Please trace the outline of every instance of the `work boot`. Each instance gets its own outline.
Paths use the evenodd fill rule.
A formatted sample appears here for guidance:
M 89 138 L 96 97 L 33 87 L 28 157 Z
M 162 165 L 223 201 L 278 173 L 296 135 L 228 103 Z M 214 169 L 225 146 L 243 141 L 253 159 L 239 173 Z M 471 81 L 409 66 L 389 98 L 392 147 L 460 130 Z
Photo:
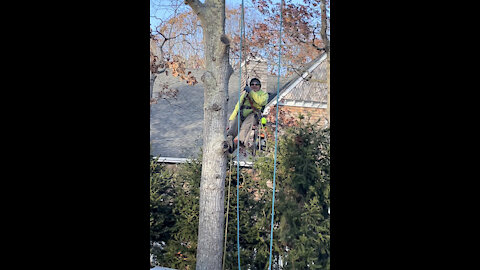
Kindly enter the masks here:
M 233 153 L 239 145 L 238 138 L 239 137 L 235 137 L 232 141 L 232 147 L 228 149 L 231 149 L 231 151 L 229 150 L 230 153 Z M 244 145 L 241 142 L 240 141 L 240 146 Z

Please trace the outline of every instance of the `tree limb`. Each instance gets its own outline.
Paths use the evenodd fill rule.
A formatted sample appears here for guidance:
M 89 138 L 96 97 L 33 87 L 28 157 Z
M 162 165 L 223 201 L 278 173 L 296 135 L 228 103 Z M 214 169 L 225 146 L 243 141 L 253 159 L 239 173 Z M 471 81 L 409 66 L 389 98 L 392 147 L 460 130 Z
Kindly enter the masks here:
M 185 0 L 185 4 L 190 6 L 197 15 L 199 15 L 203 9 L 205 5 L 198 0 Z
M 326 4 L 326 0 L 321 0 L 320 4 L 321 14 L 321 37 L 325 47 L 324 49 L 328 54 L 329 52 L 330 46 L 329 41 L 327 37 L 327 17 Z

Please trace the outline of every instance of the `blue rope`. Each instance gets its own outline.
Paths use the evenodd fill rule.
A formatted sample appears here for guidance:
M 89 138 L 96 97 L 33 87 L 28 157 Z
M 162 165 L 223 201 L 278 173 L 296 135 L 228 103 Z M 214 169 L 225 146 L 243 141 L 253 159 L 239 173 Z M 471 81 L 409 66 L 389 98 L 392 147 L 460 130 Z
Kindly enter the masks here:
M 279 100 L 280 78 L 281 58 L 282 38 L 283 12 L 283 0 L 281 0 L 280 20 L 279 41 L 279 46 L 278 69 L 277 88 L 276 113 L 276 117 L 275 140 L 274 164 L 273 182 L 272 201 L 271 223 L 270 238 L 270 248 L 269 265 L 268 269 L 271 270 L 272 260 L 273 235 L 274 221 L 274 206 L 275 202 L 276 172 L 277 155 L 278 133 L 278 126 L 279 104 Z
M 240 111 L 241 113 L 240 103 L 242 84 L 241 68 L 242 58 L 243 39 L 244 27 L 244 0 L 242 0 L 241 9 L 241 27 L 240 36 L 241 34 L 240 44 L 239 77 L 239 91 L 238 106 L 239 104 L 237 119 L 237 138 L 240 131 L 240 118 L 241 120 Z M 240 165 L 239 155 L 240 143 L 237 139 L 237 210 L 237 249 L 238 265 L 238 269 L 241 270 L 240 253 L 239 230 L 240 232 L 239 220 L 240 216 L 239 215 L 239 175 L 240 175 L 239 171 Z
M 280 24 L 279 39 L 279 55 L 278 66 L 277 89 L 276 117 L 275 140 L 274 165 L 272 200 L 272 213 L 271 222 L 270 243 L 269 270 L 271 269 L 272 258 L 273 238 L 274 216 L 275 193 L 276 181 L 276 172 L 278 137 L 278 123 L 279 105 L 280 74 L 281 62 L 281 53 L 282 43 L 281 34 L 283 23 L 283 0 L 281 0 Z M 237 247 L 238 269 L 241 270 L 240 252 L 239 231 L 240 233 L 239 220 L 239 174 L 240 176 L 239 170 L 240 166 L 239 163 L 239 143 L 238 141 L 237 150 Z M 242 84 L 241 69 L 242 57 L 243 41 L 244 25 L 244 0 L 242 0 L 241 9 L 241 37 L 240 41 L 239 80 L 239 87 L 238 104 L 240 105 L 241 94 Z M 237 118 L 237 134 L 240 130 L 240 115 L 241 111 L 239 106 Z

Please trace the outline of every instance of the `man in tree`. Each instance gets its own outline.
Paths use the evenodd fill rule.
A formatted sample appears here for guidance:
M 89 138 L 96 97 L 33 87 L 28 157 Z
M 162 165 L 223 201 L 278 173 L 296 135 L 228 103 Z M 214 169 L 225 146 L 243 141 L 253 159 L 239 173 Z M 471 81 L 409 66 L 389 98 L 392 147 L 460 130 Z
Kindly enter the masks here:
M 240 145 L 244 145 L 246 142 L 251 142 L 251 129 L 257 124 L 263 108 L 267 103 L 269 94 L 261 90 L 261 84 L 260 79 L 254 78 L 250 80 L 250 87 L 246 86 L 232 113 L 229 118 L 229 123 L 227 129 L 227 141 L 229 145 L 229 152 L 232 153 L 240 140 Z M 238 132 L 238 111 L 240 108 L 240 132 Z M 249 144 L 248 147 L 252 147 Z

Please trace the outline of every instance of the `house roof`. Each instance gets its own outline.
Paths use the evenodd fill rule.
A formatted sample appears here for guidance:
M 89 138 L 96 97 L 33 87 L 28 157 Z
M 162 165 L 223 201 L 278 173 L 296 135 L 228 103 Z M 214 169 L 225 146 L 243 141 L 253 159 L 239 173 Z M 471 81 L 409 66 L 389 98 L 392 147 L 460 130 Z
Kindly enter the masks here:
M 187 158 L 195 157 L 191 150 L 197 148 L 202 145 L 203 113 L 203 88 L 200 83 L 193 86 L 188 85 L 177 78 L 170 75 L 166 76 L 164 73 L 157 76 L 154 88 L 154 95 L 159 92 L 162 87 L 163 83 L 167 83 L 171 89 L 178 89 L 177 98 L 159 99 L 157 104 L 152 104 L 150 114 L 150 130 L 151 154 L 155 156 L 182 158 Z M 197 78 L 200 78 L 196 72 L 192 71 Z
M 301 71 L 289 77 L 286 83 L 279 89 L 279 95 L 280 105 L 283 99 L 302 101 L 312 101 L 322 103 L 326 102 L 326 91 L 327 86 L 326 79 L 326 58 L 326 53 L 323 53 L 316 58 L 299 69 Z M 276 105 L 277 101 L 276 93 L 270 97 L 270 100 L 265 107 L 264 114 L 268 114 L 271 108 Z M 302 83 L 307 84 L 316 83 L 315 91 L 312 91 L 312 87 L 297 87 Z M 314 74 L 311 73 L 318 67 L 320 67 L 319 71 Z
M 157 104 L 151 104 L 150 126 L 151 154 L 156 157 L 170 158 L 172 160 L 177 160 L 187 158 L 195 158 L 199 151 L 203 143 L 203 108 L 204 98 L 203 83 L 200 79 L 204 71 L 200 69 L 196 70 L 189 69 L 197 79 L 198 83 L 194 86 L 188 85 L 183 81 L 176 77 L 163 73 L 157 76 L 154 87 L 154 98 L 161 90 L 163 84 L 167 83 L 171 89 L 178 89 L 177 98 L 160 99 Z M 290 92 L 291 98 L 310 99 L 315 98 L 314 94 L 296 90 L 292 92 L 292 90 L 305 76 L 309 70 L 316 67 L 323 61 L 322 55 L 304 66 L 305 73 L 292 75 L 288 78 L 280 77 L 280 99 L 285 98 Z M 236 70 L 230 78 L 229 84 L 227 117 L 231 114 L 238 99 L 239 83 L 239 74 Z M 268 75 L 266 83 L 264 78 L 262 82 L 262 88 L 266 85 L 267 89 L 263 89 L 269 94 L 269 100 L 266 107 L 275 105 L 278 81 L 278 76 Z
M 204 97 L 203 84 L 200 79 L 204 71 L 202 70 L 190 70 L 197 79 L 198 83 L 193 86 L 187 84 L 176 77 L 162 73 L 157 77 L 154 87 L 154 97 L 160 92 L 164 83 L 167 83 L 171 89 L 178 89 L 177 98 L 159 99 L 157 104 L 152 104 L 150 116 L 150 128 L 151 154 L 157 157 L 182 158 L 192 158 L 196 157 L 197 151 L 203 145 L 203 109 Z M 230 78 L 228 95 L 229 95 L 227 115 L 231 114 L 238 99 L 239 81 L 239 75 L 236 70 Z M 266 83 L 267 87 L 266 91 L 270 96 L 269 100 L 276 94 L 277 76 L 269 76 Z M 281 79 L 280 84 L 285 83 L 285 79 Z

